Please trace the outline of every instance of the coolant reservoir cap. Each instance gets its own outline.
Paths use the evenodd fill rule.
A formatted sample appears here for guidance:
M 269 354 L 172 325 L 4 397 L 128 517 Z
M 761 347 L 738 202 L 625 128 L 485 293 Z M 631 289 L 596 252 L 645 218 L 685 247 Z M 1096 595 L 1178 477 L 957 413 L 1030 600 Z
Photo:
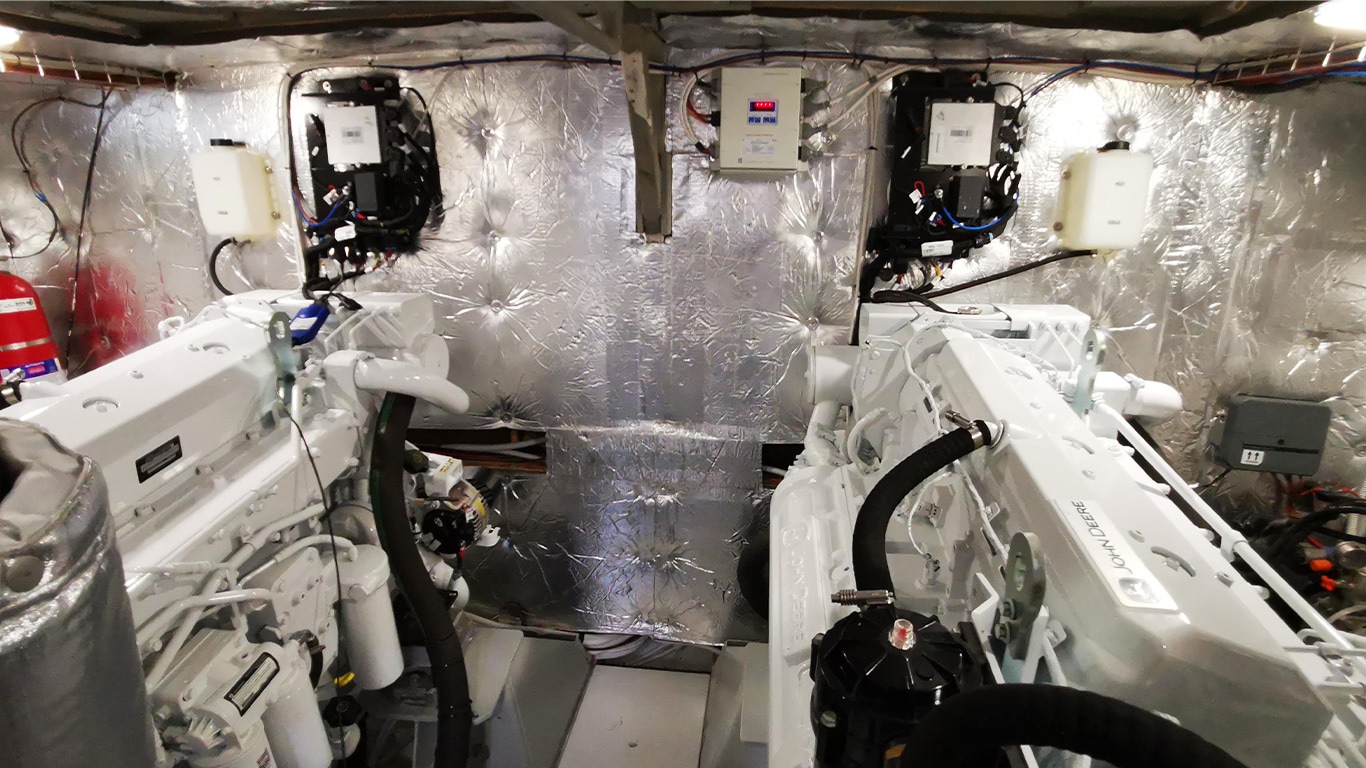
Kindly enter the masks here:
M 826 682 L 841 695 L 871 704 L 926 706 L 933 705 L 965 688 L 975 687 L 981 674 L 966 646 L 935 617 L 887 608 L 874 608 L 850 615 L 838 622 L 824 635 L 817 651 L 817 661 Z

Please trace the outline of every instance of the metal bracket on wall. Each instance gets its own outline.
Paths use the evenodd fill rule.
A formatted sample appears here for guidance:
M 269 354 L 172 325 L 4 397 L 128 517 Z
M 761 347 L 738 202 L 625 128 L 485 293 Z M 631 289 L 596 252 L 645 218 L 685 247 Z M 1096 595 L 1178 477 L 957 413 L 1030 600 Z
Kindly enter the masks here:
M 652 15 L 627 2 L 606 2 L 594 4 L 603 26 L 596 26 L 579 15 L 574 4 L 526 2 L 521 7 L 608 54 L 620 58 L 635 156 L 636 216 L 637 231 L 649 242 L 662 242 L 671 235 L 672 201 L 671 161 L 667 146 L 667 112 L 665 107 L 666 75 L 650 71 L 650 62 L 663 62 L 668 48 L 655 31 Z

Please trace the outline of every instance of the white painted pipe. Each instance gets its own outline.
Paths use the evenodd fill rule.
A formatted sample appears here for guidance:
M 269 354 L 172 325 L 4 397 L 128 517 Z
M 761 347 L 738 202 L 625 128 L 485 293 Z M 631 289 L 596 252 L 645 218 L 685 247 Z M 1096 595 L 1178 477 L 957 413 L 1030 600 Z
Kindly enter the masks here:
M 835 444 L 823 435 L 823 431 L 833 433 L 834 425 L 840 411 L 840 404 L 832 400 L 825 400 L 815 404 L 804 438 L 804 454 L 810 466 L 834 465 L 840 463 Z
M 296 513 L 268 525 L 259 530 L 230 557 L 223 566 L 226 571 L 217 570 L 203 583 L 199 595 L 200 599 L 217 591 L 225 577 L 235 588 L 237 572 L 250 557 L 275 534 L 316 517 L 326 509 L 323 504 L 314 504 Z M 149 690 L 163 676 L 203 615 L 202 610 L 195 610 L 185 616 L 175 633 L 162 650 L 147 678 Z M 166 626 L 148 637 L 155 638 L 165 631 Z
M 346 539 L 326 534 L 321 534 L 303 537 L 289 544 L 276 554 L 246 575 L 241 578 L 242 583 L 247 583 L 270 567 L 287 560 L 304 549 L 315 546 L 328 546 L 341 553 L 345 559 L 352 560 L 357 556 L 357 549 L 355 544 Z
M 413 364 L 378 358 L 361 359 L 356 365 L 354 382 L 357 388 L 377 393 L 390 392 L 408 395 L 431 403 L 451 413 L 460 414 L 467 412 L 470 404 L 469 397 L 464 390 L 447 380 Z
M 1138 433 L 1122 416 L 1110 406 L 1102 404 L 1096 409 L 1113 421 L 1116 428 L 1145 460 L 1156 469 L 1173 491 L 1185 501 L 1220 538 L 1222 551 L 1226 557 L 1235 554 L 1246 562 L 1280 598 L 1326 641 L 1333 643 L 1344 649 L 1353 648 L 1352 644 L 1318 611 L 1311 605 L 1262 558 L 1242 534 L 1234 529 L 1193 490 L 1186 482 Z
M 852 402 L 851 384 L 853 372 L 861 352 L 860 346 L 840 346 L 812 346 L 808 348 L 807 395 L 809 402 L 818 403 L 825 400 L 833 400 L 839 402 Z
M 860 472 L 866 472 L 871 468 L 859 458 L 859 451 L 866 429 L 874 422 L 887 414 L 887 409 L 878 407 L 861 417 L 849 430 L 846 438 L 845 453 L 848 458 Z
M 190 609 L 222 606 L 241 602 L 260 601 L 269 601 L 273 596 L 271 590 L 262 588 L 233 590 L 204 595 L 196 595 L 180 599 L 162 611 L 146 626 L 145 635 L 149 638 L 155 638 L 165 631 L 176 617 Z

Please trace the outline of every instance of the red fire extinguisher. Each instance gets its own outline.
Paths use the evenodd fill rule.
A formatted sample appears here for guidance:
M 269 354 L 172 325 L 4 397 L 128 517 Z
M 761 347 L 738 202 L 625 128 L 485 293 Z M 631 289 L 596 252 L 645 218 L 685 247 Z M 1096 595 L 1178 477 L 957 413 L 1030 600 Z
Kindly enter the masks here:
M 57 349 L 36 291 L 30 283 L 12 274 L 0 272 L 0 378 L 9 379 L 14 372 L 20 371 L 24 380 L 61 373 Z

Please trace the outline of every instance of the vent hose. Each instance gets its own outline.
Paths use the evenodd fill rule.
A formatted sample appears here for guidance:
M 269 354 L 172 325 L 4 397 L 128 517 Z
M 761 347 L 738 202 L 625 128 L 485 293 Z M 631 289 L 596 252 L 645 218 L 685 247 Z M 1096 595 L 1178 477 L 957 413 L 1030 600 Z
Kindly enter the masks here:
M 996 764 L 997 751 L 1003 747 L 1025 745 L 1056 748 L 1102 761 L 1117 768 L 1246 768 L 1240 762 L 1196 734 L 1152 712 L 1103 695 L 1064 686 L 1037 684 L 1005 684 L 980 688 L 954 696 L 932 710 L 919 722 L 898 763 L 902 768 L 970 768 Z
M 853 535 L 852 559 L 857 590 L 893 590 L 886 548 L 887 529 L 896 508 L 914 489 L 936 473 L 977 449 L 992 442 L 992 438 L 987 423 L 975 420 L 969 425 L 947 433 L 926 444 L 896 465 L 878 481 L 865 500 L 858 514 Z
M 465 768 L 468 762 L 473 718 L 463 652 L 443 595 L 432 582 L 417 547 L 406 511 L 403 480 L 407 430 L 415 402 L 412 396 L 387 393 L 380 410 L 372 450 L 370 487 L 372 503 L 382 547 L 388 556 L 392 571 L 423 632 L 437 698 L 438 724 L 434 765 L 444 768 Z

